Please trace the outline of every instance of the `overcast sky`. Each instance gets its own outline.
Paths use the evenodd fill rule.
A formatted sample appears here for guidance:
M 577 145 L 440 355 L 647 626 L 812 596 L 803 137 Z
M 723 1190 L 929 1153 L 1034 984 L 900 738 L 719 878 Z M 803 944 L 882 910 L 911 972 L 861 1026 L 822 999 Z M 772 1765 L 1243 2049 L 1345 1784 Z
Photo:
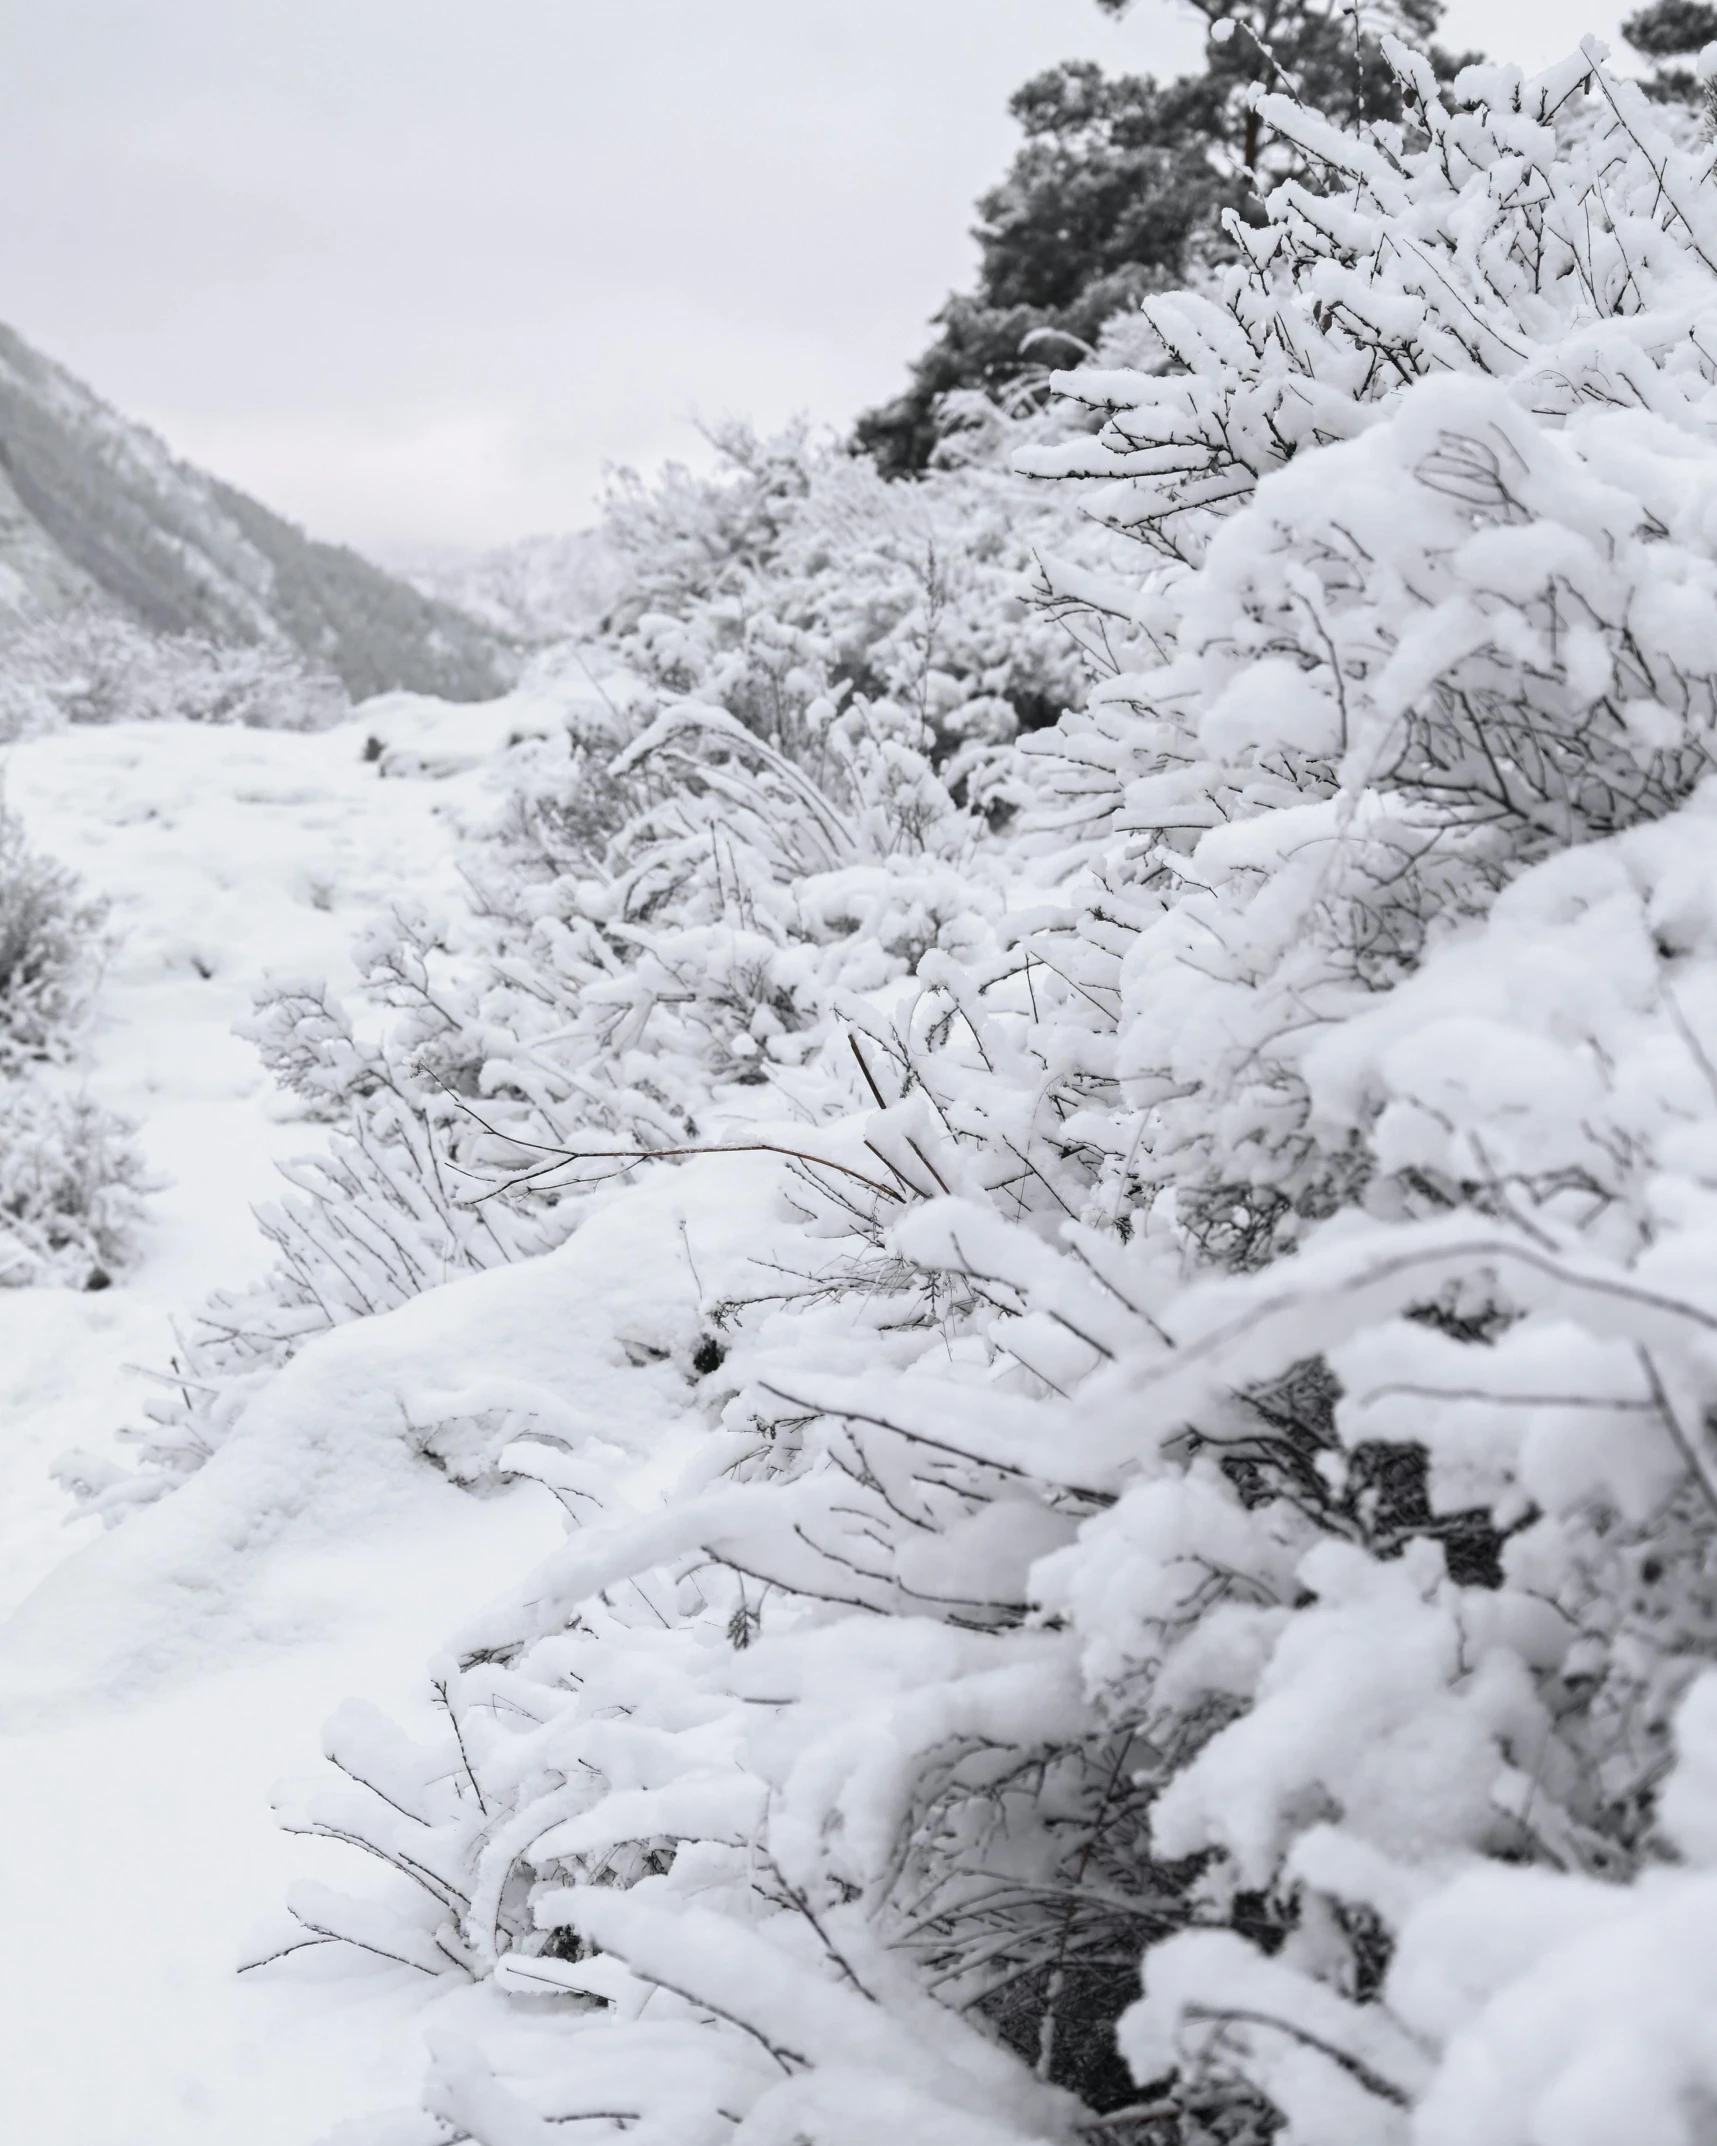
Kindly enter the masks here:
M 745 414 L 768 426 L 799 412 L 836 424 L 896 390 L 942 296 L 972 272 L 971 205 L 1012 154 L 1007 95 L 1032 71 L 1068 55 L 1172 74 L 1196 55 L 1192 20 L 1170 0 L 1143 0 L 1116 26 L 1088 0 L 0 0 L 0 316 L 174 445 L 322 534 L 395 556 L 420 548 L 480 546 L 588 520 L 604 464 L 697 456 L 693 415 Z M 1533 64 L 1560 55 L 1586 27 L 1614 37 L 1609 5 L 1577 18 L 1562 0 L 1455 0 L 1444 36 Z

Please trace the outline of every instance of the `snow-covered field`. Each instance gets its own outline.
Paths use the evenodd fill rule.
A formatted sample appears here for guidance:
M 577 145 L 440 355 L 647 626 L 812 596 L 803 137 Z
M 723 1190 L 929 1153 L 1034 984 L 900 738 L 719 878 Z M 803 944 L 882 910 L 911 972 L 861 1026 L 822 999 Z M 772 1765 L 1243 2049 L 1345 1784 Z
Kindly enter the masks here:
M 446 715 L 401 701 L 356 724 L 312 736 L 164 724 L 67 731 L 13 746 L 5 757 L 6 796 L 34 839 L 111 899 L 116 937 L 84 1076 L 100 1099 L 132 1115 L 159 1183 L 144 1260 L 122 1283 L 94 1295 L 39 1289 L 0 1292 L 0 1608 L 11 1612 L 64 1561 L 59 1599 L 90 1605 L 108 1638 L 63 1629 L 51 1599 L 0 1630 L 0 2015 L 7 2023 L 0 2133 L 41 2146 L 301 2146 L 351 2110 L 413 2100 L 421 2067 L 415 1974 L 249 1979 L 234 1973 L 252 1926 L 277 1911 L 294 1845 L 273 1823 L 270 1787 L 315 1758 L 323 1719 L 349 1693 L 383 1696 L 409 1715 L 420 1696 L 424 1633 L 446 1628 L 559 1535 L 548 1494 L 533 1486 L 475 1501 L 421 1471 L 356 1510 L 270 1546 L 251 1573 L 267 1613 L 201 1620 L 195 1645 L 121 1646 L 150 1616 L 124 1560 L 125 1536 L 74 1523 L 47 1470 L 56 1453 L 137 1418 L 146 1367 L 166 1364 L 173 1317 L 262 1263 L 250 1204 L 271 1194 L 274 1158 L 315 1144 L 318 1128 L 296 1121 L 235 1029 L 265 971 L 348 977 L 351 935 L 401 887 L 428 899 L 453 886 L 458 828 L 483 805 L 478 773 L 379 771 L 363 754 L 370 734 L 420 741 L 411 766 L 447 770 Z M 481 738 L 484 712 L 471 712 L 461 735 Z

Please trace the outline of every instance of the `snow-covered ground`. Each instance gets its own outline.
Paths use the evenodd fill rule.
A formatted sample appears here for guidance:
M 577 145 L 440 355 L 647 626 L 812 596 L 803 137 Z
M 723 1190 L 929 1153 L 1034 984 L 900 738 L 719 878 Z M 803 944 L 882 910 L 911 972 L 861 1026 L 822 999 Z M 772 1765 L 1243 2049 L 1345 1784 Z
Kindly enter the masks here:
M 0 1608 L 11 1607 L 68 1545 L 58 1529 L 65 1507 L 46 1466 L 65 1447 L 101 1438 L 140 1406 L 146 1383 L 129 1365 L 165 1365 L 172 1339 L 169 1323 L 209 1291 L 253 1273 L 268 1250 L 252 1222 L 251 1204 L 272 1194 L 274 1160 L 316 1141 L 234 1028 L 251 1009 L 253 987 L 269 971 L 350 979 L 349 940 L 368 915 L 406 888 L 428 899 L 453 883 L 456 827 L 474 801 L 468 781 L 384 780 L 362 756 L 372 725 L 305 735 L 169 724 L 73 729 L 11 746 L 4 759 L 5 794 L 35 843 L 111 900 L 114 938 L 88 1063 L 79 1072 L 97 1097 L 139 1123 L 143 1151 L 158 1179 L 145 1262 L 121 1287 L 93 1296 L 56 1291 L 0 1292 Z
M 552 1499 L 535 1486 L 477 1501 L 426 1475 L 333 1522 L 284 1537 L 258 1571 L 268 1613 L 213 1622 L 194 1651 L 165 1639 L 112 1653 L 123 1674 L 96 1675 L 68 1629 L 63 1690 L 41 1703 L 58 1602 L 74 1598 L 119 1632 L 145 1614 L 115 1537 L 74 1523 L 47 1471 L 55 1454 L 137 1418 L 147 1366 L 166 1363 L 173 1316 L 255 1269 L 265 1253 L 249 1207 L 272 1192 L 272 1163 L 320 1137 L 283 1107 L 249 1045 L 232 1033 L 265 971 L 348 979 L 350 938 L 400 888 L 428 901 L 454 889 L 459 827 L 485 806 L 476 753 L 493 711 L 454 712 L 396 697 L 342 728 L 311 736 L 160 724 L 69 731 L 12 746 L 3 759 L 6 795 L 34 840 L 111 899 L 116 938 L 84 1076 L 99 1099 L 133 1115 L 160 1185 L 143 1262 L 103 1293 L 0 1291 L 0 1614 L 19 1610 L 57 1567 L 57 1589 L 0 1626 L 0 1869 L 4 2135 L 46 2146 L 303 2146 L 352 2109 L 412 2101 L 421 2067 L 410 1974 L 258 1981 L 234 1973 L 252 1925 L 277 1912 L 292 1848 L 270 1817 L 270 1785 L 315 1759 L 322 1720 L 350 1692 L 412 1709 L 421 1692 L 423 1632 L 446 1629 L 559 1534 Z M 383 763 L 364 756 L 372 734 L 392 748 Z

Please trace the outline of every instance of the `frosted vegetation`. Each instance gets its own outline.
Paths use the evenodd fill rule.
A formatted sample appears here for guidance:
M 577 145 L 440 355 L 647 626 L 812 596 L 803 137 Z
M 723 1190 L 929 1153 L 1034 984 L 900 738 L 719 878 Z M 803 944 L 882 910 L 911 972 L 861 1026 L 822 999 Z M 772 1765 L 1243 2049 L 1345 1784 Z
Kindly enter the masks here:
M 877 2146 L 1263 2146 L 1697 2146 L 1717 2133 L 1717 1171 L 1717 177 L 1694 123 L 1580 53 L 1538 77 L 1384 46 L 1402 116 L 1341 126 L 1279 92 L 1257 106 L 1288 173 L 1193 289 L 1144 297 L 1130 363 L 1057 375 L 1058 400 L 906 486 L 808 437 L 727 436 L 724 471 L 619 487 L 605 523 L 604 624 L 467 725 L 373 727 L 379 781 L 487 760 L 493 810 L 467 855 L 468 903 L 399 898 L 358 947 L 359 988 L 280 979 L 250 1032 L 294 1109 L 327 1129 L 264 1217 L 275 1265 L 187 1321 L 173 1383 L 122 1448 L 64 1464 L 159 1603 L 128 1645 L 175 1646 L 271 1540 L 428 1473 L 481 1498 L 530 1481 L 564 1510 L 565 1541 L 432 1650 L 433 1732 L 349 1699 L 283 1809 L 301 1872 L 246 1971 L 288 1986 L 348 1954 L 419 1985 L 430 2049 L 420 2108 L 352 2112 L 340 2146 Z M 19 1063 L 52 1053 L 86 984 L 61 950 L 78 897 L 12 846 L 0 881 L 0 1027 Z M 80 1616 L 74 1564 L 38 1600 L 37 1629 Z
M 68 725 L 171 720 L 293 730 L 323 728 L 349 714 L 349 701 L 336 678 L 310 664 L 284 640 L 223 643 L 195 633 L 160 635 L 95 607 L 81 607 L 57 616 L 24 615 L 0 626 L 0 743 Z
M 124 1120 L 92 1101 L 63 1076 L 82 1036 L 99 973 L 105 925 L 103 905 L 84 894 L 73 875 L 31 847 L 0 794 L 0 1288 L 52 1282 L 86 1288 L 104 1288 L 131 1250 L 145 1178 Z

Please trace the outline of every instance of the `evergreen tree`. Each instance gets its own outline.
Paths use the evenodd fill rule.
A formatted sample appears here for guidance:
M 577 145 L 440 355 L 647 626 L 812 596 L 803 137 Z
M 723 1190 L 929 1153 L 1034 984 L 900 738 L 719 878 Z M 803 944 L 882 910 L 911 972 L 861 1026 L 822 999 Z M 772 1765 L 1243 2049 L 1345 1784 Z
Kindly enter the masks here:
M 1189 0 L 1208 23 L 1202 71 L 1162 83 L 1147 75 L 1109 76 L 1092 61 L 1067 61 L 1027 81 L 1010 102 L 1026 138 L 1006 179 L 978 202 L 978 290 L 952 295 L 935 318 L 941 333 L 914 365 L 906 393 L 858 420 L 854 443 L 891 476 L 926 468 L 946 429 L 946 397 L 963 389 L 1026 408 L 1043 399 L 1052 369 L 1076 361 L 1110 319 L 1151 291 L 1172 288 L 1228 251 L 1221 222 L 1229 209 L 1255 219 L 1260 197 L 1295 165 L 1294 152 L 1262 126 L 1253 105 L 1257 89 L 1287 90 L 1341 123 L 1400 115 L 1400 89 L 1383 60 L 1379 36 L 1394 33 L 1426 48 L 1442 12 L 1440 0 L 1387 0 L 1358 9 L 1351 0 Z M 1131 0 L 1098 0 L 1106 13 L 1123 14 Z M 1433 51 L 1440 74 L 1457 63 Z
M 1694 69 L 1684 65 L 1665 64 L 1685 59 L 1717 40 L 1717 7 L 1704 0 L 1656 0 L 1622 23 L 1622 36 L 1641 54 L 1657 63 L 1655 70 L 1643 83 L 1648 93 L 1661 101 L 1697 101 L 1701 93 Z

